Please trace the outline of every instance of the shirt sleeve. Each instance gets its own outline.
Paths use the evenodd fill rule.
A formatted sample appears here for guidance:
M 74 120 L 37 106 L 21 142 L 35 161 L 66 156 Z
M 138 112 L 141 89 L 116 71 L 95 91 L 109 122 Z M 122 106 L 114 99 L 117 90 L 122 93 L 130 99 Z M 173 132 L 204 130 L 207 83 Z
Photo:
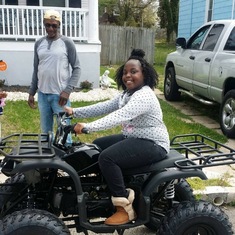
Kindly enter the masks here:
M 38 77 L 37 72 L 38 74 L 38 68 L 39 60 L 37 52 L 38 45 L 40 44 L 43 39 L 42 37 L 40 40 L 39 38 L 39 40 L 35 42 L 34 47 L 34 56 L 33 71 L 31 83 L 29 90 L 29 94 L 34 96 L 36 94 L 38 87 Z
M 118 103 L 120 95 L 120 94 L 113 98 L 113 99 L 102 102 L 100 102 L 96 104 L 78 108 L 74 108 L 73 111 L 74 117 L 80 118 L 93 117 L 102 116 L 100 115 L 108 114 L 118 109 Z
M 143 90 L 139 90 L 134 93 L 131 97 L 127 104 L 121 108 L 111 113 L 104 117 L 90 123 L 86 123 L 85 126 L 90 132 L 108 129 L 120 125 L 137 117 L 149 111 L 151 108 L 152 103 L 151 100 L 153 101 L 152 97 L 149 92 L 150 91 L 147 92 Z
M 74 42 L 70 39 L 66 37 L 63 37 L 63 39 L 66 45 L 68 53 L 68 58 L 69 64 L 70 64 L 72 69 L 72 73 L 67 86 L 64 91 L 69 94 L 73 91 L 74 87 L 78 86 L 77 85 L 81 74 L 80 61 L 79 61 L 76 49 Z

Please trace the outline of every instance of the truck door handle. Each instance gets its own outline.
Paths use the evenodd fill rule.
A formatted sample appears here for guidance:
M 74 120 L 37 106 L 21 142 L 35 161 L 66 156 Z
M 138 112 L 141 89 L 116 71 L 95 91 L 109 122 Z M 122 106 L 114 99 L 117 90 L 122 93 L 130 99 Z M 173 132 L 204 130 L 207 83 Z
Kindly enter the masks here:
M 206 62 L 210 62 L 211 60 L 211 58 L 205 58 L 205 59 Z
M 196 59 L 195 58 L 195 56 L 190 56 L 189 58 L 192 60 Z

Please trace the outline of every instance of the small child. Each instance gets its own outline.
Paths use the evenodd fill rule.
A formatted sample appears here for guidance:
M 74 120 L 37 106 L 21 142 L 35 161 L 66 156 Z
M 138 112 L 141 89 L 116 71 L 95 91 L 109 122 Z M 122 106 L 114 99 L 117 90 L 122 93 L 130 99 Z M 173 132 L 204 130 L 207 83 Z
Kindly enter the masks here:
M 97 120 L 89 123 L 77 123 L 73 130 L 78 134 L 81 134 L 84 127 L 91 132 L 109 129 L 115 126 L 122 125 L 122 133 L 99 138 L 93 141 L 102 149 L 99 159 L 99 166 L 111 192 L 113 205 L 116 206 L 116 213 L 105 220 L 105 224 L 110 225 L 118 225 L 127 223 L 135 219 L 136 215 L 132 205 L 135 195 L 134 189 L 125 188 L 124 180 L 122 174 L 122 169 L 133 168 L 151 164 L 160 161 L 165 158 L 169 150 L 169 137 L 167 129 L 163 121 L 163 116 L 160 104 L 153 90 L 157 86 L 158 80 L 158 75 L 153 66 L 148 63 L 144 58 L 145 52 L 140 49 L 134 49 L 126 62 L 117 71 L 115 77 L 118 88 L 121 88 L 122 92 L 112 99 L 89 106 L 77 108 L 65 107 L 66 112 L 77 117 L 91 117 L 107 115 Z
M 7 97 L 7 93 L 3 91 L 0 91 L 0 115 L 4 114 L 3 113 L 3 108 L 5 105 L 5 98 Z

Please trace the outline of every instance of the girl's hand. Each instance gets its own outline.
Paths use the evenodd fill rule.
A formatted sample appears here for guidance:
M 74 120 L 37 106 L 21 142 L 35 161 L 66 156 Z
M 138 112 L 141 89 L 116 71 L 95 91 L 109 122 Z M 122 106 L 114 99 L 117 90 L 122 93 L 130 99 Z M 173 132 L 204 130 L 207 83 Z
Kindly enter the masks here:
M 74 128 L 74 130 L 76 133 L 77 134 L 82 134 L 82 130 L 84 127 L 84 123 L 77 123 Z
M 64 110 L 67 114 L 68 112 L 68 115 L 73 115 L 73 108 L 66 106 L 65 105 Z

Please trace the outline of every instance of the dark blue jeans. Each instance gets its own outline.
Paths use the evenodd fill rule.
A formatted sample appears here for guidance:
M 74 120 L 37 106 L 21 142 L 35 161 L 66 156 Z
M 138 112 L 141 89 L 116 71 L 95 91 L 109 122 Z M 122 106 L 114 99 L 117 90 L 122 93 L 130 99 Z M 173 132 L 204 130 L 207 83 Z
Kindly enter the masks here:
M 96 144 L 103 150 L 100 155 L 99 160 L 99 166 L 111 192 L 113 197 L 127 197 L 127 193 L 125 187 L 121 169 L 136 168 L 154 163 L 163 159 L 166 157 L 166 151 L 160 146 L 156 144 L 152 141 L 146 139 L 130 138 L 126 138 L 121 134 L 113 135 L 96 139 L 94 142 Z

